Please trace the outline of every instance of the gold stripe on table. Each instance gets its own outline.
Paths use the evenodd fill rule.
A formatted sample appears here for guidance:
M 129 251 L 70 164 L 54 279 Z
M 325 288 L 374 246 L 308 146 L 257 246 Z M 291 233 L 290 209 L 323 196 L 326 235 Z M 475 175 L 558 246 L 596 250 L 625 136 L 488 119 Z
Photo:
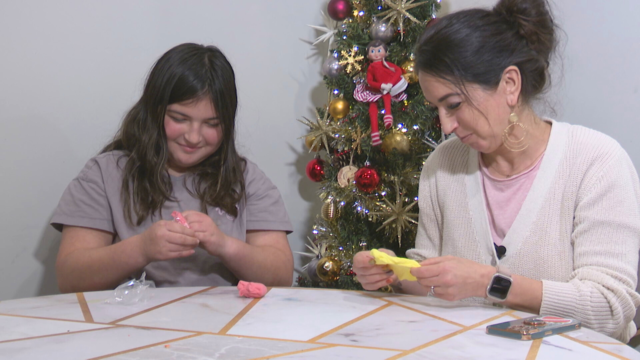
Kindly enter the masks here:
M 0 341 L 0 344 L 4 343 L 15 342 L 38 339 L 43 338 L 53 337 L 65 335 L 69 335 L 83 333 L 96 331 L 105 330 L 105 328 L 98 328 L 96 329 L 91 329 L 75 331 L 71 332 L 67 332 L 51 334 L 42 335 L 30 337 L 16 339 L 6 340 Z
M 225 334 L 247 313 L 263 298 L 255 298 L 241 311 L 221 329 L 217 334 Z M 267 287 L 267 294 L 271 289 L 271 287 Z
M 294 355 L 308 353 L 320 350 L 323 350 L 335 347 L 337 347 L 337 345 L 329 345 L 325 346 L 321 346 L 316 348 L 310 349 L 301 350 L 283 353 L 281 354 L 276 354 L 263 357 L 255 358 L 250 359 L 252 360 L 266 360 L 280 357 Z
M 542 339 L 535 339 L 537 340 L 533 340 L 526 358 L 526 360 L 535 360 L 537 356 L 539 350 L 542 343 Z
M 77 299 L 86 323 L 87 322 L 93 323 L 94 321 L 89 308 L 87 302 L 83 293 L 76 293 Z
M 614 353 L 605 349 L 600 348 L 588 342 L 580 340 L 576 338 L 569 336 L 565 334 L 560 334 L 560 336 L 564 337 L 573 341 L 581 344 L 588 347 L 599 351 L 614 357 L 618 359 L 624 360 L 628 360 L 627 358 L 620 355 Z
M 421 310 L 416 309 L 406 305 L 397 303 L 393 304 L 413 311 L 433 318 L 459 327 L 465 328 L 467 326 L 446 319 Z
M 168 340 L 167 341 L 159 342 L 143 346 L 122 351 L 101 356 L 88 359 L 93 360 L 103 359 L 115 356 L 141 350 L 150 348 L 165 344 L 170 346 L 170 343 L 187 339 L 199 336 L 202 334 L 193 334 L 191 335 L 182 337 Z
M 394 360 L 406 356 L 438 343 L 456 336 L 470 330 L 483 325 L 494 321 L 502 317 L 507 316 L 514 312 L 514 310 L 510 310 L 503 313 L 496 315 L 492 317 L 449 334 L 419 346 L 412 349 L 406 350 L 399 354 L 389 358 L 388 360 Z
M 366 292 L 359 292 L 370 297 L 381 300 L 406 309 L 419 313 L 450 324 L 453 325 L 464 328 L 465 325 L 457 323 L 447 319 L 428 313 L 424 311 L 413 308 L 407 305 L 389 300 L 384 297 L 380 297 L 374 296 Z
M 209 287 L 195 292 L 175 299 L 169 301 L 153 307 L 144 310 L 127 316 L 110 322 L 107 324 L 116 324 L 119 322 L 124 321 L 129 319 L 140 315 L 174 303 L 182 300 L 216 288 L 215 286 L 213 287 Z
M 385 309 L 392 305 L 388 303 L 375 309 L 355 318 L 319 335 L 308 340 L 308 342 L 313 342 L 317 341 L 322 338 L 332 334 L 363 319 L 368 317 Z

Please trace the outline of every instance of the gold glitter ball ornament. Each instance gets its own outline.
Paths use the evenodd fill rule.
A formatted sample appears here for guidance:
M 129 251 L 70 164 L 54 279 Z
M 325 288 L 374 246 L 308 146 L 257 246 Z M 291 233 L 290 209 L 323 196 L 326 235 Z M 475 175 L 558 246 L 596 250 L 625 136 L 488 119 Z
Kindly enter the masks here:
M 335 98 L 330 102 L 329 107 L 329 112 L 332 117 L 337 120 L 346 117 L 350 110 L 349 102 L 342 98 Z
M 340 261 L 334 258 L 330 257 L 322 257 L 318 262 L 316 267 L 316 271 L 318 276 L 322 281 L 327 282 L 332 282 L 338 280 L 340 273 Z
M 309 135 L 305 137 L 305 144 L 307 148 L 314 152 L 318 152 L 320 150 L 320 146 L 321 146 L 320 142 L 316 143 L 315 147 L 314 144 L 316 137 L 311 135 Z
M 335 200 L 331 199 L 332 200 L 327 200 L 323 205 L 321 211 L 321 215 L 324 220 L 328 221 L 332 220 L 336 218 L 340 215 L 340 208 Z
M 410 145 L 409 140 L 406 135 L 400 132 L 395 132 L 388 135 L 383 139 L 381 148 L 383 152 L 390 153 L 394 148 L 399 152 L 404 154 L 408 153 L 410 149 Z
M 401 64 L 401 68 L 405 71 L 404 77 L 407 82 L 411 84 L 414 84 L 418 82 L 418 76 L 416 72 L 415 71 L 415 61 L 411 59 L 409 59 Z

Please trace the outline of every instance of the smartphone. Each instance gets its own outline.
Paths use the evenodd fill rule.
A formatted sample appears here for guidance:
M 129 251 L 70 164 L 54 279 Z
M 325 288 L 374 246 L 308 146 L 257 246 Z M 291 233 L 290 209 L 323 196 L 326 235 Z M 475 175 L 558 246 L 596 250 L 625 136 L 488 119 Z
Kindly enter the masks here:
M 487 334 L 522 340 L 532 340 L 541 338 L 552 335 L 579 329 L 581 328 L 581 323 L 574 319 L 551 316 L 544 316 L 540 315 L 521 319 L 494 324 L 487 326 L 486 331 Z

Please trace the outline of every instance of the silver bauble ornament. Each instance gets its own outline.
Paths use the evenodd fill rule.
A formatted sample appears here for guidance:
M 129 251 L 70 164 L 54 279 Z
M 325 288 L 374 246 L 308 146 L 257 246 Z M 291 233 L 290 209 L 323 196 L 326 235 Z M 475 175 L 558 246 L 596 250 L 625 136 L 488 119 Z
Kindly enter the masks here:
M 325 61 L 322 66 L 322 74 L 330 78 L 335 78 L 340 75 L 343 71 L 343 66 L 339 64 L 339 60 L 333 57 L 334 56 L 329 56 Z
M 392 39 L 395 33 L 395 29 L 388 23 L 383 21 L 375 21 L 372 25 L 370 29 L 370 35 L 372 39 L 376 40 L 380 40 L 387 43 Z

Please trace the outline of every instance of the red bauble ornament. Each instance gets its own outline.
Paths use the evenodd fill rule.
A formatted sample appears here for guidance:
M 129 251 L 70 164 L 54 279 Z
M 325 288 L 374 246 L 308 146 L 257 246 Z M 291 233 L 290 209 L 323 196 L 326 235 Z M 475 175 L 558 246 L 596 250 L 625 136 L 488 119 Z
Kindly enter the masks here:
M 350 2 L 347 0 L 331 0 L 329 3 L 327 8 L 328 14 L 333 20 L 340 21 L 344 20 L 352 14 L 352 8 Z
M 358 189 L 364 192 L 370 193 L 374 191 L 378 186 L 380 181 L 380 177 L 375 169 L 365 167 L 358 170 L 355 175 L 355 184 Z
M 321 181 L 324 177 L 324 161 L 318 158 L 314 158 L 308 163 L 306 167 L 306 174 L 312 181 L 317 182 Z

